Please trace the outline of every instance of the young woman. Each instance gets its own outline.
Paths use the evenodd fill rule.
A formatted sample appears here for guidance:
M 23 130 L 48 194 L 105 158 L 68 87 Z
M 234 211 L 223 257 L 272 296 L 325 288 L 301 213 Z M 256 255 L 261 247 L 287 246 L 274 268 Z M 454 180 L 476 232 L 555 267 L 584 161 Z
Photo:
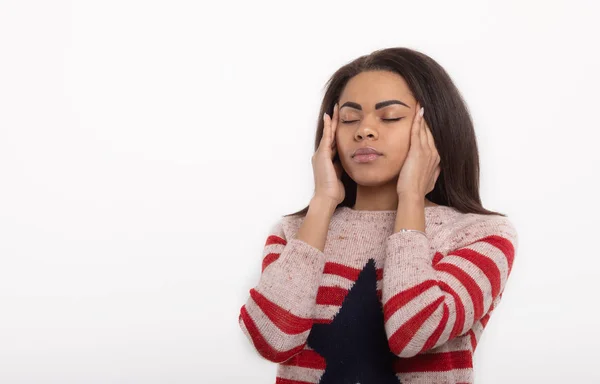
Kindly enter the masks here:
M 261 278 L 240 310 L 239 325 L 259 354 L 278 365 L 276 382 L 280 384 L 331 383 L 473 383 L 473 353 L 493 310 L 498 306 L 513 264 L 518 239 L 515 227 L 505 215 L 482 208 L 479 193 L 479 163 L 475 132 L 464 100 L 444 69 L 430 57 L 408 48 L 389 48 L 362 56 L 339 69 L 329 80 L 321 108 L 312 160 L 315 188 L 309 206 L 298 212 L 284 216 L 272 227 L 264 247 Z

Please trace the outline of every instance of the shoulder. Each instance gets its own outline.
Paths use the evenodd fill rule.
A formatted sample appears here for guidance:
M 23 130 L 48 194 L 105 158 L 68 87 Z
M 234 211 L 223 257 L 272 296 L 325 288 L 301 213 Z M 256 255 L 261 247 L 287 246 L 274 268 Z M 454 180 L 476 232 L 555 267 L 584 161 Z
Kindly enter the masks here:
M 480 241 L 494 241 L 509 242 L 516 250 L 518 243 L 518 236 L 517 229 L 512 220 L 508 216 L 479 214 L 473 213 L 458 213 L 448 225 L 447 231 L 448 235 L 447 242 L 447 246 L 450 250 L 462 247 Z
M 276 235 L 285 239 L 289 239 L 294 238 L 304 218 L 303 216 L 281 216 L 275 220 L 271 223 L 270 230 L 270 235 Z

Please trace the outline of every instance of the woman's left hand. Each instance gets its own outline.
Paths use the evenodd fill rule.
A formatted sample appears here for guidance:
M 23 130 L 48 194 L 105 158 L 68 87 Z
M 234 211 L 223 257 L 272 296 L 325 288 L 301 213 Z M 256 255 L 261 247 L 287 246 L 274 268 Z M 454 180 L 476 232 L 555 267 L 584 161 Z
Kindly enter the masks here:
M 434 142 L 433 136 L 424 118 L 420 113 L 420 103 L 417 103 L 416 110 L 411 129 L 410 140 L 410 148 L 399 175 L 397 186 L 397 191 L 398 195 L 417 195 L 424 198 L 427 194 L 433 190 L 441 169 L 439 165 L 440 161 L 440 157 Z

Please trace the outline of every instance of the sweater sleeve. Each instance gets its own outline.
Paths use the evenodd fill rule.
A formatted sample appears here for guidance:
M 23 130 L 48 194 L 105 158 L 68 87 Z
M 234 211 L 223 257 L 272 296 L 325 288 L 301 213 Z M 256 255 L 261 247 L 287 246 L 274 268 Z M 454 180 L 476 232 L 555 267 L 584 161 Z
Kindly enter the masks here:
M 515 228 L 506 216 L 482 217 L 457 231 L 452 240 L 458 247 L 446 247 L 451 250 L 445 256 L 431 250 L 428 238 L 417 232 L 395 232 L 386 239 L 386 258 L 384 263 L 382 297 L 386 333 L 391 351 L 398 356 L 404 358 L 411 357 L 441 345 L 453 338 L 468 333 L 475 323 L 480 320 L 497 305 L 511 271 L 518 240 Z
M 258 353 L 267 360 L 278 363 L 286 361 L 301 351 L 305 345 L 313 323 L 313 313 L 316 306 L 316 297 L 325 263 L 325 257 L 322 251 L 301 240 L 294 238 L 287 240 L 283 230 L 282 219 L 272 227 L 266 240 L 262 254 L 261 274 L 257 285 L 250 289 L 247 301 L 241 308 L 238 321 L 242 330 Z

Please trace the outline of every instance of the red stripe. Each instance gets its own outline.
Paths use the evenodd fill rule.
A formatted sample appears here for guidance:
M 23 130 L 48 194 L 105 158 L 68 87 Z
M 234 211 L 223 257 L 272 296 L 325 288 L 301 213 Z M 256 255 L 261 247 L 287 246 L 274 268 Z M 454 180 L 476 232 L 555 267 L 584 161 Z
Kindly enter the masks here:
M 333 305 L 342 306 L 343 302 L 349 291 L 348 289 L 343 288 L 339 287 L 325 286 L 320 286 L 317 291 L 316 304 L 325 305 Z M 382 290 L 377 288 L 376 293 L 381 302 L 382 294 Z
M 342 303 L 348 292 L 348 290 L 344 288 L 339 287 L 325 286 L 320 286 L 318 289 L 316 299 L 316 304 L 325 305 L 336 305 L 341 306 Z
M 509 240 L 501 236 L 497 235 L 492 235 L 483 239 L 483 240 L 493 245 L 501 250 L 504 254 L 507 260 L 508 264 L 509 274 L 512 269 L 514 259 L 514 255 L 515 251 L 514 246 Z
M 393 365 L 395 372 L 399 373 L 449 371 L 455 369 L 464 369 L 473 367 L 472 360 L 472 354 L 468 351 L 452 351 L 452 352 L 420 354 L 409 358 L 400 358 L 394 361 Z
M 446 326 L 449 316 L 449 312 L 448 307 L 446 303 L 444 303 L 443 310 L 443 314 L 441 319 L 436 329 L 428 339 L 419 353 L 427 351 L 432 348 L 437 342 Z
M 493 260 L 486 256 L 482 255 L 482 254 L 471 249 L 464 248 L 452 252 L 448 255 L 455 255 L 467 260 L 477 266 L 487 277 L 491 285 L 492 293 L 492 298 L 495 299 L 501 288 L 501 274 L 499 268 Z
M 453 327 L 450 334 L 449 339 L 453 338 L 461 333 L 464 326 L 465 318 L 465 310 L 464 305 L 460 297 L 449 285 L 442 281 L 439 281 L 438 284 L 442 290 L 449 293 L 453 296 L 455 304 L 455 319 Z
M 436 284 L 436 280 L 427 280 L 413 287 L 400 292 L 396 294 L 392 297 L 385 303 L 383 307 L 384 315 L 384 321 L 387 321 L 397 310 L 428 289 Z
M 353 281 L 357 280 L 361 270 L 356 268 L 351 267 L 341 264 L 333 262 L 326 262 L 323 271 L 324 274 L 330 274 L 339 276 Z M 377 280 L 381 280 L 383 277 L 383 268 L 376 269 Z
M 263 259 L 261 272 L 263 272 L 267 266 L 279 258 L 280 253 L 268 253 Z M 269 235 L 266 240 L 265 246 L 276 244 L 287 245 L 287 241 L 279 236 L 275 235 Z
M 273 362 L 282 362 L 290 358 L 303 349 L 306 343 L 305 343 L 289 350 L 280 352 L 273 348 L 265 339 L 260 332 L 260 331 L 246 310 L 245 306 L 242 306 L 241 311 L 241 317 L 257 351 L 266 359 Z
M 312 328 L 312 318 L 305 318 L 297 316 L 289 312 L 289 310 L 282 308 L 268 299 L 252 287 L 250 290 L 250 295 L 265 315 L 283 332 L 290 335 L 304 332 Z
M 310 382 L 294 380 L 277 377 L 276 378 L 276 383 L 274 384 L 315 384 L 311 382 Z
M 389 339 L 389 344 L 391 351 L 397 355 L 399 355 L 419 329 L 421 326 L 430 316 L 444 300 L 444 297 L 439 297 L 437 300 L 427 306 L 411 318 L 396 330 Z
M 443 258 L 443 254 L 440 252 L 436 252 L 434 256 L 432 261 L 432 265 L 436 264 Z
M 460 268 L 452 264 L 445 262 L 440 262 L 433 267 L 437 270 L 447 272 L 457 278 L 466 289 L 472 300 L 474 309 L 474 320 L 478 320 L 483 314 L 483 294 L 481 289 L 472 277 Z
M 350 280 L 356 281 L 361 270 L 359 270 L 342 264 L 331 262 L 326 262 L 323 271 L 324 274 L 331 274 L 343 277 Z
M 265 243 L 265 246 L 276 244 L 287 245 L 287 241 L 284 239 L 276 235 L 269 235 Z
M 262 263 L 262 271 L 260 272 L 263 272 L 267 266 L 276 260 L 280 257 L 280 253 L 270 253 L 264 257 Z
M 482 317 L 482 319 L 480 321 L 483 327 L 485 328 L 485 326 L 486 326 L 490 316 L 490 313 L 489 313 Z
M 313 350 L 304 350 L 285 362 L 281 365 L 295 366 L 299 367 L 324 370 L 326 367 L 326 360 L 319 354 Z
M 476 337 L 473 330 L 471 329 L 468 333 L 470 337 L 471 347 L 472 345 L 472 349 L 474 352 L 477 345 L 477 342 Z

